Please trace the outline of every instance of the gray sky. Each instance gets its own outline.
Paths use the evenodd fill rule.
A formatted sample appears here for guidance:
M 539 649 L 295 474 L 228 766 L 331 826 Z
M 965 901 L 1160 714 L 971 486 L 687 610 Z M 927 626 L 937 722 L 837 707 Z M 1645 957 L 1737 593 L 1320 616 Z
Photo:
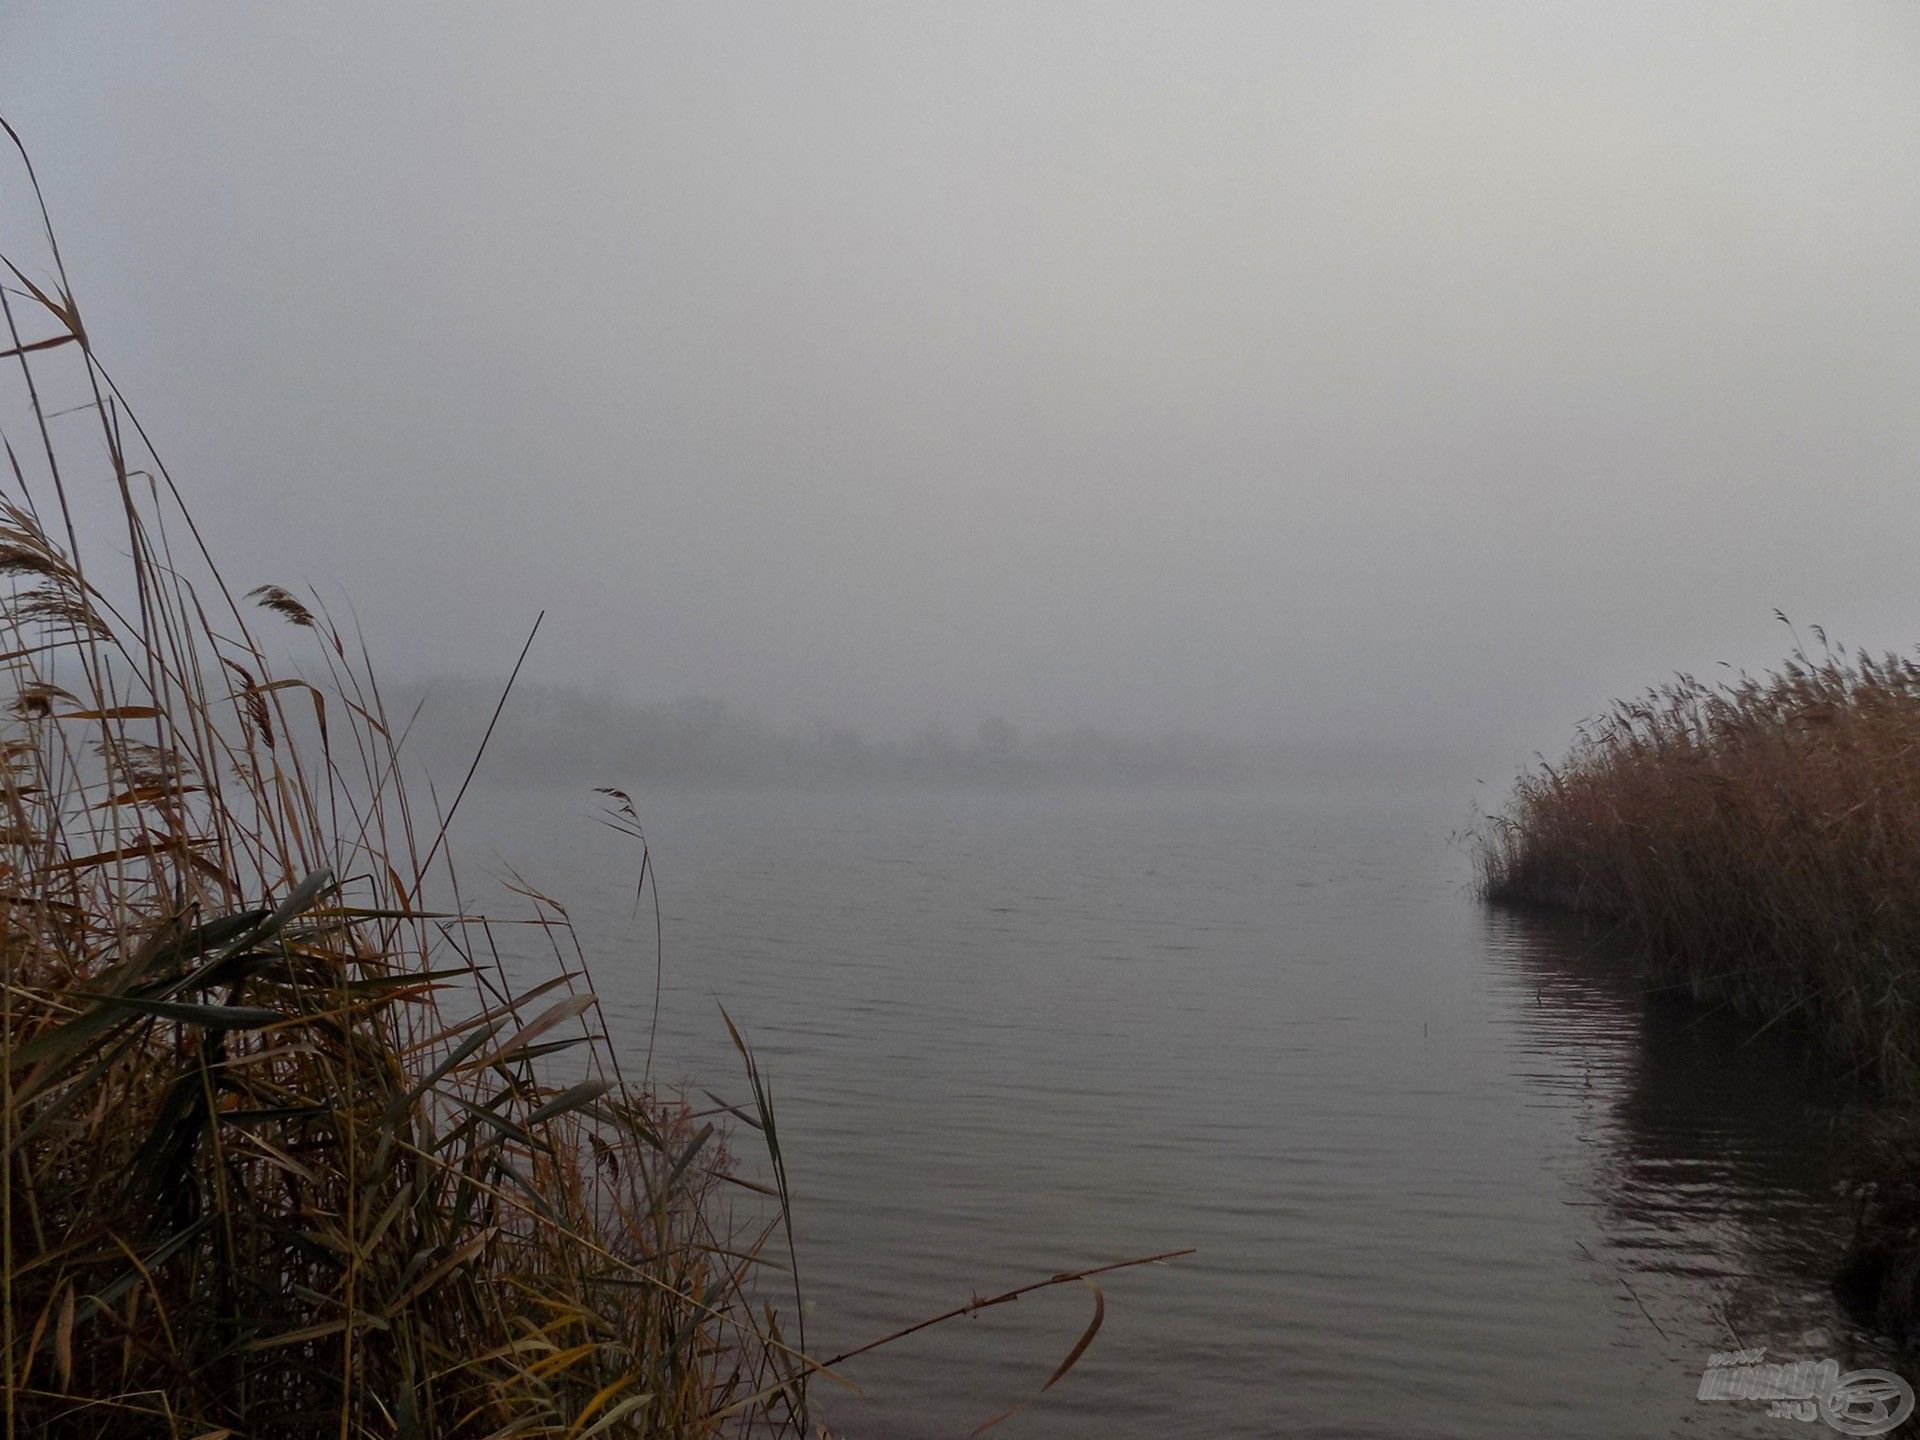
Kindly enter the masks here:
M 1499 757 L 1561 747 L 1578 717 L 1675 669 L 1771 661 L 1785 646 L 1773 607 L 1875 648 L 1920 642 L 1920 5 L 1351 4 L 1323 5 L 273 6 L 13 5 L 0 20 L 0 95 L 34 152 L 94 341 L 142 413 L 234 578 L 349 589 L 388 671 L 503 670 L 543 606 L 539 678 L 608 683 L 641 699 L 709 693 L 778 715 L 830 715 L 887 728 L 998 712 L 1020 723 L 1471 746 Z

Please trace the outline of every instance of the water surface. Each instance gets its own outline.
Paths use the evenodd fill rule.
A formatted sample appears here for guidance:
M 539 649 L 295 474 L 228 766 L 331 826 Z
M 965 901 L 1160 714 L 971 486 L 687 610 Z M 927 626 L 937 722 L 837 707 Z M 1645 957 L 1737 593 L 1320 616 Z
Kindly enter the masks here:
M 1070 1376 L 999 1432 L 1012 1436 L 1456 1436 L 1801 1433 L 1759 1405 L 1694 1398 L 1709 1353 L 1734 1347 L 1911 1369 L 1837 1311 L 1825 1287 L 1849 1214 L 1836 1189 L 1851 1141 L 1845 1108 L 1796 1063 L 1789 1040 L 1649 996 L 1626 962 L 1567 932 L 1483 909 L 1467 895 L 1467 862 L 1447 837 L 1462 808 L 1425 797 L 727 792 L 637 796 L 660 876 L 667 951 L 654 1071 L 744 1096 L 718 1004 L 746 1029 L 771 1079 L 794 1186 L 810 1350 L 827 1356 L 968 1300 L 1064 1270 L 1191 1245 L 1195 1256 L 1107 1277 L 1103 1332 Z M 930 1330 L 846 1368 L 864 1397 L 816 1392 L 835 1428 L 872 1437 L 959 1434 L 1037 1389 L 1087 1323 L 1093 1297 L 1070 1285 Z M 651 912 L 633 913 L 636 852 L 591 820 L 597 800 L 587 792 L 504 790 L 472 796 L 458 826 L 470 872 L 504 856 L 571 905 L 625 1054 L 645 1058 L 655 991 Z

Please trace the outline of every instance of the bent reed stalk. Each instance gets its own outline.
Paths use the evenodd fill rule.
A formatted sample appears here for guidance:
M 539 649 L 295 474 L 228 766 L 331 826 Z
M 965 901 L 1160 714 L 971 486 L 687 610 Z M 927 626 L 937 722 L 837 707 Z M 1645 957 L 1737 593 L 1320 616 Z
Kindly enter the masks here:
M 0 1141 L 8 1167 L 0 1195 L 0 1434 L 18 1436 L 431 1440 L 455 1437 L 822 1435 L 809 1405 L 812 1380 L 847 1381 L 806 1355 L 803 1321 L 789 1341 L 773 1297 L 802 1309 L 787 1170 L 766 1079 L 728 1016 L 753 1099 L 701 1113 L 650 1086 L 627 1080 L 564 907 L 514 876 L 531 913 L 511 921 L 468 912 L 446 836 L 473 767 L 444 813 L 417 814 L 402 750 L 363 644 L 350 643 L 321 600 L 267 583 L 239 597 L 223 579 L 169 475 L 87 339 L 26 147 L 6 120 L 44 251 L 33 266 L 0 252 L 0 428 L 9 467 L 0 478 Z M 1095 1292 L 1094 1319 L 1038 1390 L 1065 1377 L 1098 1333 L 1105 1306 L 1091 1277 L 1171 1259 L 1181 1250 L 1056 1275 L 855 1348 L 843 1360 L 1028 1291 L 1077 1281 Z M 711 1115 L 757 1133 L 772 1184 L 745 1178 Z M 255 628 L 264 615 L 308 646 L 306 671 L 279 674 Z M 652 862 L 630 798 L 608 787 L 605 824 L 639 844 L 639 886 L 652 885 Z M 551 960 L 553 974 L 532 984 L 501 960 L 509 924 Z M 429 909 L 430 881 L 452 904 Z
M 402 784 L 401 742 L 366 660 L 319 604 L 272 585 L 237 598 L 213 566 L 172 484 L 88 343 L 49 225 L 35 265 L 8 258 L 1 292 L 8 470 L 0 485 L 0 962 L 0 1139 L 8 1169 L 0 1200 L 5 1436 L 563 1436 L 807 1432 L 810 1362 L 788 1341 L 756 1275 L 790 1268 L 784 1182 L 735 1213 L 730 1155 L 711 1122 L 623 1078 L 564 910 L 535 891 L 526 924 L 558 964 L 545 982 L 516 988 L 499 959 L 499 921 L 425 907 L 428 885 L 459 895 L 442 819 L 425 820 Z M 311 643 L 307 674 L 277 674 L 256 631 L 262 611 Z

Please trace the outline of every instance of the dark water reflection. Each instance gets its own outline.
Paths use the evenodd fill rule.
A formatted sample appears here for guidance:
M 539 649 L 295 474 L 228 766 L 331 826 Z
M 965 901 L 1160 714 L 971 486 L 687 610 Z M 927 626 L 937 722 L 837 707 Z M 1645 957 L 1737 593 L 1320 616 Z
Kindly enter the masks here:
M 1795 1429 L 1751 1404 L 1694 1399 L 1707 1354 L 1741 1344 L 1857 1365 L 1901 1363 L 1845 1321 L 1825 1289 L 1848 1210 L 1834 1188 L 1850 1142 L 1844 1110 L 1800 1068 L 1788 1044 L 1647 996 L 1627 965 L 1563 929 L 1486 911 L 1467 897 L 1465 861 L 1446 841 L 1456 807 L 1393 796 L 982 796 L 782 794 L 655 795 L 641 803 L 662 874 L 669 944 L 659 1063 L 729 1093 L 740 1089 L 715 1002 L 746 1024 L 774 1081 L 795 1184 L 812 1348 L 831 1354 L 965 1300 L 1068 1268 L 1189 1244 L 1200 1253 L 1174 1265 L 1112 1276 L 1102 1336 L 1062 1385 L 999 1432 L 1011 1435 L 1767 1435 Z M 1067 1287 L 930 1331 L 846 1369 L 865 1397 L 820 1393 L 834 1424 L 857 1436 L 956 1435 L 1036 1388 L 1086 1323 L 1089 1296 Z M 644 1050 L 653 990 L 651 924 L 632 915 L 633 859 L 588 821 L 589 796 L 504 791 L 469 801 L 467 854 L 499 851 L 569 902 L 600 963 L 596 982 L 631 1053 Z
M 1599 1083 L 1608 1102 L 1586 1134 L 1592 1162 L 1590 1202 L 1608 1245 L 1600 1257 L 1655 1325 L 1691 1323 L 1703 1307 L 1719 1322 L 1722 1348 L 1766 1347 L 1775 1358 L 1833 1356 L 1845 1368 L 1913 1362 L 1835 1308 L 1828 1290 L 1852 1223 L 1843 1183 L 1859 1173 L 1864 1124 L 1841 1082 L 1809 1063 L 1795 1037 L 1692 1002 L 1643 975 L 1630 952 L 1571 923 L 1494 911 L 1487 916 L 1490 954 L 1511 965 L 1516 981 L 1535 988 L 1537 1047 L 1551 1058 L 1537 1078 L 1545 1089 L 1573 1085 L 1560 1062 L 1569 1043 L 1588 1053 L 1577 1086 Z

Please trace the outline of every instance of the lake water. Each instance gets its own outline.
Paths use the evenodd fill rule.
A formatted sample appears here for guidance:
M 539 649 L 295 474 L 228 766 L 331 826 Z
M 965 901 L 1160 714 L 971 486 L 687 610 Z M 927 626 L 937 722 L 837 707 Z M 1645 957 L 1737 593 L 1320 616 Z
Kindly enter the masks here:
M 1106 1321 L 1090 1352 L 1059 1385 L 996 1432 L 1010 1436 L 1579 1436 L 1832 1434 L 1765 1414 L 1764 1404 L 1694 1398 L 1710 1352 L 1766 1345 L 1770 1359 L 1835 1357 L 1843 1370 L 1903 1361 L 1840 1314 L 1825 1289 L 1850 1213 L 1837 1189 L 1850 1143 L 1847 1112 L 1797 1065 L 1786 1040 L 1649 996 L 1620 958 L 1471 899 L 1466 857 L 1450 842 L 1465 796 L 687 793 L 636 796 L 658 867 L 667 943 L 655 1073 L 690 1078 L 732 1099 L 747 1093 L 717 1005 L 746 1030 L 771 1081 L 794 1188 L 810 1350 L 829 1356 L 955 1305 L 1061 1271 L 1192 1245 L 1196 1255 L 1105 1277 Z M 863 1396 L 815 1390 L 826 1420 L 852 1436 L 955 1436 L 1038 1389 L 1091 1317 L 1091 1293 L 1067 1285 L 920 1333 L 844 1368 Z M 632 913 L 637 852 L 591 820 L 597 800 L 582 788 L 472 795 L 455 831 L 470 881 L 503 858 L 571 905 L 625 1055 L 644 1059 L 655 987 L 651 912 Z

